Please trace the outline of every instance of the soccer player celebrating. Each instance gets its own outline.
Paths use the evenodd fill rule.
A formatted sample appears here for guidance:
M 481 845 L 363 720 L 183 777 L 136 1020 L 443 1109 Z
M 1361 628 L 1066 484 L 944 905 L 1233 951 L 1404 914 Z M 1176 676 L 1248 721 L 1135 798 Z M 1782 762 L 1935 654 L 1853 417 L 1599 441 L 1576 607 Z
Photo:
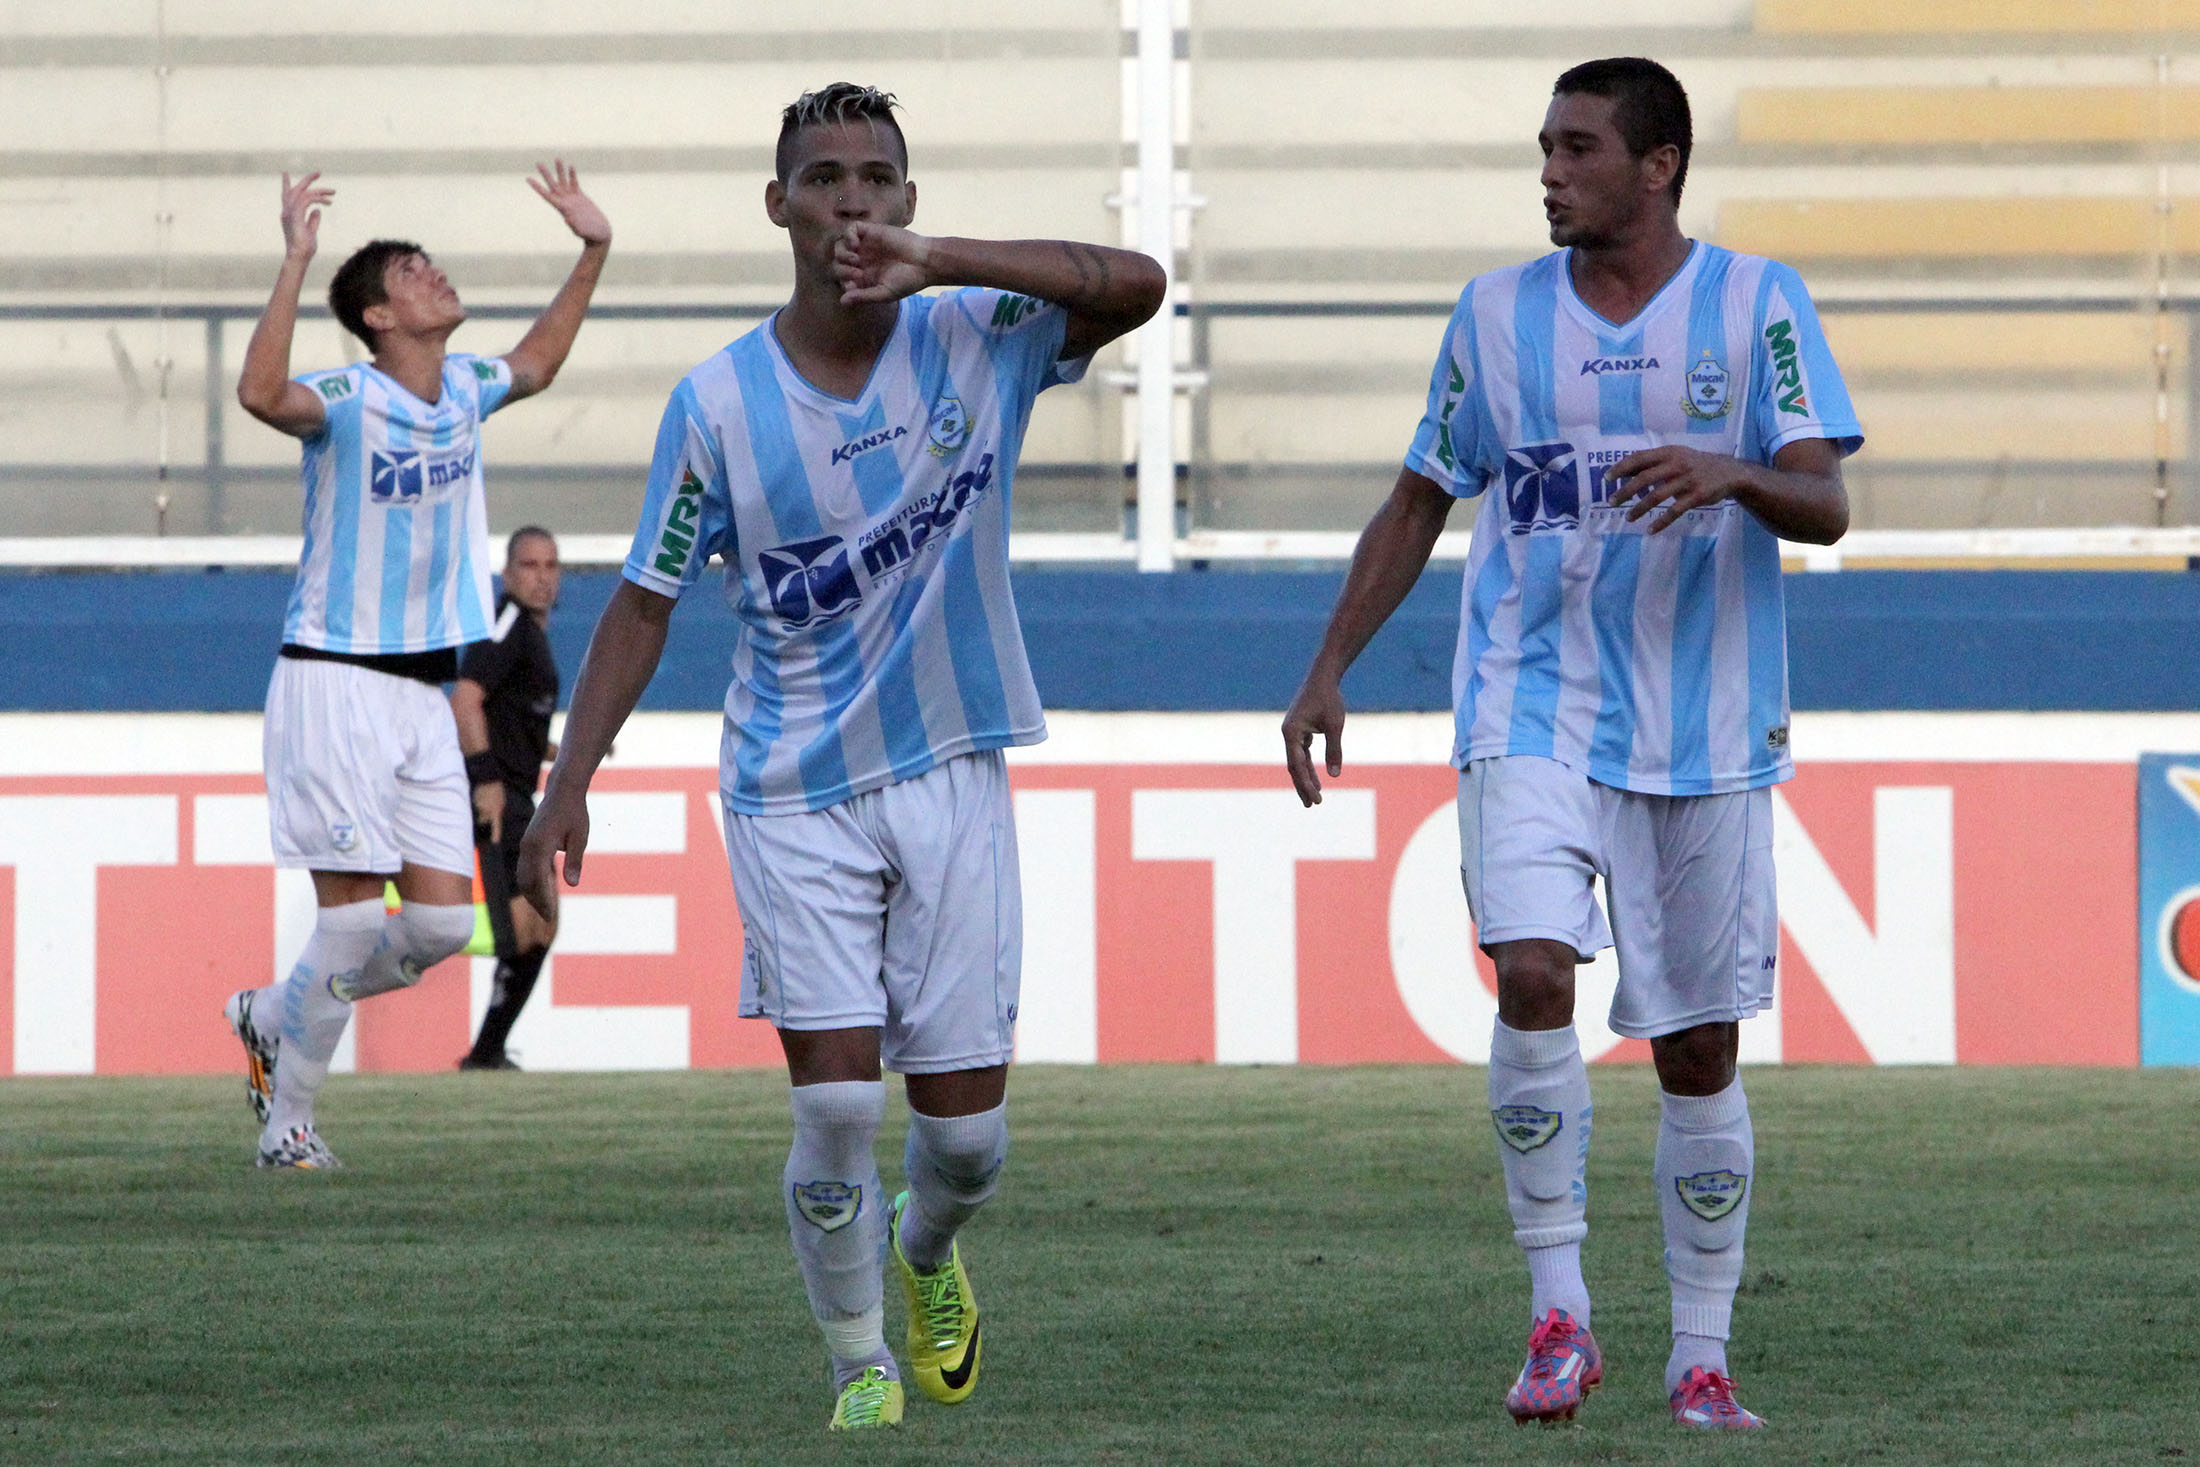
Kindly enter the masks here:
M 562 581 L 557 542 L 548 530 L 530 524 L 509 536 L 501 596 L 490 637 L 468 648 L 449 697 L 473 797 L 475 841 L 497 961 L 492 991 L 477 1038 L 457 1067 L 463 1070 L 513 1070 L 519 1067 L 505 1049 L 507 1039 L 537 981 L 556 929 L 516 892 L 517 857 L 545 760 L 556 752 L 548 733 L 559 690 L 559 675 L 546 630 Z
M 250 1096 L 263 1125 L 258 1165 L 321 1170 L 338 1164 L 314 1126 L 314 1102 L 355 1002 L 416 983 L 425 969 L 462 948 L 473 934 L 471 800 L 452 717 L 440 688 L 457 674 L 457 647 L 489 636 L 492 623 L 479 425 L 491 411 L 547 388 L 570 351 L 608 252 L 611 227 L 562 160 L 528 182 L 584 244 L 567 281 L 517 345 L 502 358 L 447 353 L 446 344 L 466 316 L 445 275 L 416 244 L 377 239 L 338 268 L 329 288 L 332 312 L 373 353 L 371 362 L 289 378 L 289 359 L 302 279 L 316 249 L 320 211 L 335 195 L 312 174 L 283 184 L 284 264 L 248 347 L 237 395 L 257 419 L 303 441 L 304 546 L 266 706 L 265 758 L 273 848 L 278 865 L 311 870 L 318 903 L 317 924 L 295 969 L 277 984 L 232 994 L 224 1011 L 247 1052 Z M 394 878 L 404 909 L 386 918 L 383 891 Z
M 1488 1086 L 1515 1237 L 1526 1253 L 1533 1297 L 1528 1358 L 1505 1402 L 1517 1422 L 1566 1420 L 1603 1375 L 1580 1264 L 1591 1093 L 1573 1026 L 1576 964 L 1617 943 L 1621 974 L 1609 1026 L 1650 1043 L 1663 1094 L 1655 1168 L 1672 1296 L 1672 1348 L 1665 1379 L 1674 1420 L 1695 1428 L 1752 1429 L 1764 1423 L 1736 1402 L 1725 1350 L 1754 1173 L 1751 1122 L 1736 1067 L 1739 1022 L 1769 1002 L 1777 949 L 1769 787 L 1791 776 L 1779 538 L 1831 544 L 1848 525 L 1839 458 L 1861 446 L 1860 430 L 1802 282 L 1789 267 L 1688 240 L 1676 220 L 1692 140 L 1686 93 L 1656 62 L 1627 58 L 1586 63 L 1560 76 L 1540 134 L 1546 212 L 1556 253 L 1470 281 L 1453 313 L 1421 422 L 1392 495 L 1365 530 L 1322 644 L 1283 724 L 1286 762 L 1302 801 L 1321 799 L 1311 746 L 1319 733 L 1329 775 L 1342 772 L 1343 673 L 1419 576 L 1456 497 L 1483 496 L 1471 545 L 1454 679 L 1463 886 L 1499 987 Z M 1591 893 L 1601 876 L 1610 919 Z
M 792 1084 L 793 1137 L 783 1192 L 796 1261 L 832 1360 L 835 1430 L 898 1423 L 904 1391 L 882 1333 L 880 1258 L 889 1252 L 909 1303 L 909 1365 L 926 1395 L 954 1404 L 976 1386 L 980 1321 L 955 1234 L 994 1192 L 1007 1147 L 1005 1088 L 1021 971 L 1018 859 L 1002 749 L 1045 736 L 1008 580 L 1008 515 L 1017 456 L 1037 392 L 1081 376 L 1096 349 L 1149 318 L 1166 291 L 1161 267 L 1143 255 L 1063 241 L 988 242 L 911 233 L 916 197 L 890 95 L 840 82 L 785 108 L 764 207 L 793 247 L 795 291 L 775 316 L 690 372 L 673 394 L 661 427 L 634 546 L 580 671 L 561 746 L 522 850 L 522 885 L 546 914 L 555 908 L 554 851 L 577 885 L 588 832 L 587 783 L 657 666 L 674 602 L 718 555 L 738 621 L 720 767 L 728 849 L 744 933 L 740 1010 L 778 1028 Z M 881 1068 L 903 1073 L 911 1111 L 904 1194 L 884 1202 L 873 1149 L 886 1104 Z

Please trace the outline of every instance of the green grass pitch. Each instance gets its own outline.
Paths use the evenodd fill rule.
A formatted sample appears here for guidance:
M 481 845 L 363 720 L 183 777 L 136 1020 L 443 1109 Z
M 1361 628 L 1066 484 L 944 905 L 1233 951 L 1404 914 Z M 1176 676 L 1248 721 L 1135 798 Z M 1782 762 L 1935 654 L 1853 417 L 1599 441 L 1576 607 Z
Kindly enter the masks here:
M 964 1239 L 987 1324 L 983 1384 L 969 1405 L 942 1409 L 913 1394 L 904 1430 L 874 1438 L 829 1438 L 821 1349 L 800 1297 L 777 1194 L 787 1131 L 783 1077 L 768 1075 L 338 1077 L 322 1101 L 323 1124 L 348 1169 L 332 1176 L 255 1173 L 240 1079 L 0 1081 L 0 1463 L 310 1464 L 1123 1463 L 1993 1463 L 2149 1463 L 2200 1458 L 2200 1076 L 2187 1072 L 1755 1070 L 1748 1075 L 1761 1154 L 1733 1362 L 1747 1403 L 1774 1423 L 1759 1440 L 1693 1438 L 1666 1422 L 1661 1383 L 1667 1304 L 1650 1182 L 1655 1084 L 1642 1069 L 1599 1071 L 1587 1267 L 1609 1374 L 1575 1428 L 1515 1430 L 1500 1406 L 1526 1337 L 1526 1274 L 1511 1243 L 1477 1069 L 1037 1069 L 1013 1077 L 1013 1153 L 1000 1197 Z M 899 1119 L 879 1147 L 888 1188 L 899 1185 Z

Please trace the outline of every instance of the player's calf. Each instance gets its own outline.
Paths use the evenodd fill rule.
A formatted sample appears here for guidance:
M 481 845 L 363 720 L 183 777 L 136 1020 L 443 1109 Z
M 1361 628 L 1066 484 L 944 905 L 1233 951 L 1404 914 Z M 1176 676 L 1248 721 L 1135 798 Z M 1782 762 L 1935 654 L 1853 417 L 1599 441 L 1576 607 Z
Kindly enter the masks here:
M 469 905 L 434 905 L 409 901 L 388 923 L 385 940 L 355 973 L 330 985 L 339 998 L 352 1002 L 417 984 L 427 969 L 462 950 L 471 941 L 475 927 L 474 908 Z

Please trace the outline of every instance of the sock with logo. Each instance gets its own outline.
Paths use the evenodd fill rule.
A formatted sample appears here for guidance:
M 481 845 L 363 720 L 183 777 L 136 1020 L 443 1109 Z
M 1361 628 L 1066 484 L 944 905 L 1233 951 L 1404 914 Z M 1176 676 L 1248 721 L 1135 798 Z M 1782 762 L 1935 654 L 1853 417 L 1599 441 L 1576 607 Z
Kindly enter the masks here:
M 1587 1074 L 1573 1027 L 1536 1031 L 1514 1030 L 1500 1020 L 1494 1023 L 1489 1070 L 1489 1097 L 1516 1241 L 1525 1251 L 1530 1270 L 1532 1319 L 1540 1321 L 1551 1308 L 1559 1308 L 1587 1327 L 1591 1314 L 1589 1294 L 1581 1272 L 1580 1249 L 1587 1231 L 1585 1168 L 1593 1118 Z
M 348 984 L 335 985 L 335 992 L 353 1002 L 418 983 L 428 968 L 462 950 L 471 941 L 476 926 L 473 905 L 434 905 L 408 901 L 387 924 L 387 942 L 378 949 Z
M 478 1060 L 496 1060 L 505 1055 L 505 1046 L 511 1030 L 538 980 L 547 954 L 547 949 L 500 959 L 497 965 L 490 1001 L 484 1014 L 480 1031 L 472 1047 L 471 1056 Z
M 272 1106 L 262 1134 L 262 1150 L 272 1149 L 290 1128 L 312 1124 L 314 1103 L 351 1013 L 351 1004 L 335 995 L 334 986 L 352 981 L 384 941 L 386 915 L 381 898 L 318 909 L 315 928 L 291 974 L 281 982 L 257 992 L 254 1003 L 255 1025 L 280 1034 Z
M 904 1159 L 910 1201 L 903 1214 L 899 1240 L 904 1256 L 919 1272 L 929 1272 L 947 1263 L 956 1233 L 994 1193 L 1009 1144 L 1004 1103 L 987 1111 L 959 1117 L 933 1117 L 912 1111 Z
M 886 1214 L 874 1153 L 876 1135 L 885 1113 L 885 1087 L 882 1081 L 847 1081 L 793 1087 L 790 1091 L 795 1133 L 784 1173 L 785 1200 L 793 1249 L 814 1317 L 819 1321 L 842 1384 L 886 1350 L 882 1322 L 882 1259 Z
M 1665 1261 L 1671 1285 L 1673 1349 L 1667 1368 L 1668 1393 L 1696 1365 L 1726 1373 L 1725 1343 L 1729 1335 L 1732 1303 L 1743 1273 L 1744 1245 L 1754 1154 L 1753 1132 L 1744 1091 L 1738 1078 L 1722 1092 L 1701 1098 L 1664 1093 L 1654 1167 L 1666 1243 Z

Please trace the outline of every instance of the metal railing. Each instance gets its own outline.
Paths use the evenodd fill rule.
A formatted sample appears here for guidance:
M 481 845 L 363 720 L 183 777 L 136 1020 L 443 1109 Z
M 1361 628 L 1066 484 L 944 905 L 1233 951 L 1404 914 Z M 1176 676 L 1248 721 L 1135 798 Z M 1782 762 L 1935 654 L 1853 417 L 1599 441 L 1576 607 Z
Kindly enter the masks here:
M 1014 535 L 1011 551 L 1018 560 L 1095 562 L 1328 561 L 1349 557 L 1357 532 L 1349 529 L 1220 529 L 1191 522 L 1185 510 L 1201 477 L 1227 472 L 1256 477 L 1273 466 L 1222 464 L 1214 459 L 1210 426 L 1214 392 L 1228 387 L 1228 371 L 1213 364 L 1215 324 L 1233 320 L 1309 318 L 1360 320 L 1407 317 L 1441 320 L 1453 309 L 1451 301 L 1177 302 L 1174 314 L 1188 323 L 1191 361 L 1161 378 L 1159 392 L 1190 395 L 1188 443 L 1174 446 L 1163 474 L 1139 473 L 1137 461 L 1091 465 L 1093 477 L 1126 484 L 1121 532 L 1033 532 Z M 2181 402 L 2186 454 L 2173 460 L 2165 448 L 2151 467 L 2156 524 L 2125 527 L 1858 531 L 1836 548 L 1792 547 L 1795 560 L 1818 569 L 1864 560 L 2172 560 L 2200 556 L 2200 530 L 2168 523 L 2174 494 L 2200 478 L 2200 394 L 2187 385 Z M 167 483 L 203 486 L 208 524 L 222 526 L 224 489 L 239 472 L 226 453 L 224 427 L 232 400 L 228 324 L 257 320 L 258 305 L 203 303 L 157 305 L 86 302 L 62 304 L 0 304 L 0 321 L 172 322 L 203 333 L 203 453 L 195 463 L 55 466 L 0 460 L 0 486 L 68 478 L 135 479 L 141 472 L 159 500 Z M 297 537 L 277 535 L 168 535 L 163 524 L 154 536 L 0 536 L 0 567 L 288 563 L 296 558 Z M 2158 307 L 2190 334 L 2200 297 L 2143 302 L 2105 294 L 1995 297 L 1934 296 L 1822 300 L 1819 308 L 1828 317 L 1881 314 L 2131 314 Z M 592 320 L 756 322 L 772 313 L 774 305 L 699 303 L 595 306 Z M 637 465 L 522 466 L 501 471 L 505 479 L 634 477 Z M 571 561 L 609 563 L 624 559 L 625 536 L 581 533 L 564 542 Z M 476 320 L 531 320 L 537 306 L 485 305 L 469 310 Z M 1108 373 L 1112 384 L 1139 397 L 1158 389 L 1145 374 Z M 1468 534 L 1448 532 L 1436 547 L 1439 558 L 1464 558 Z M 2161 413 L 2173 411 L 2166 374 L 2161 385 Z M 325 307 L 304 307 L 301 318 L 327 320 Z M 2147 472 L 2147 465 L 2124 464 L 2121 472 Z

